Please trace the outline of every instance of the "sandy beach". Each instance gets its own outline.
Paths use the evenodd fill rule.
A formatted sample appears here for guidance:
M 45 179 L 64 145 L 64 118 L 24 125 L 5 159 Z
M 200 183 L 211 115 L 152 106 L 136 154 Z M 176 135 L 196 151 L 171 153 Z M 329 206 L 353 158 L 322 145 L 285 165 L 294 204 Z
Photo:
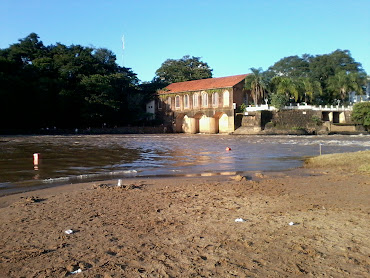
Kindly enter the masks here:
M 227 176 L 188 178 L 124 179 L 121 187 L 117 187 L 117 180 L 63 186 L 25 193 L 0 197 L 0 277 L 7 277 L 237 277 L 369 277 L 370 269 L 370 216 L 370 180 L 368 175 L 336 170 L 302 168 L 279 173 L 256 173 L 247 179 L 233 179 Z

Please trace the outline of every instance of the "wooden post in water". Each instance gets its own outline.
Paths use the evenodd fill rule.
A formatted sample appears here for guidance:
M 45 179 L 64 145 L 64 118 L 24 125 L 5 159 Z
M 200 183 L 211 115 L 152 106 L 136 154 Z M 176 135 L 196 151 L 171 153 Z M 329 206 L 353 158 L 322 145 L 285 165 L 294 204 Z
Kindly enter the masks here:
M 320 157 L 322 154 L 322 144 L 320 142 L 319 146 L 320 152 Z
M 39 160 L 39 153 L 34 153 L 33 156 L 34 170 L 38 170 Z

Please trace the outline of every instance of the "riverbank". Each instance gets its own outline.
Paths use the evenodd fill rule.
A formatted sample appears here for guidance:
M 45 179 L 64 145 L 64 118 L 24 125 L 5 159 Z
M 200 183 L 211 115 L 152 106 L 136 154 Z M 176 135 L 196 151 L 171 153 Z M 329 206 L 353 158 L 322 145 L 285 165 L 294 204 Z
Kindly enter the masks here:
M 29 135 L 88 135 L 111 134 L 153 134 L 172 133 L 172 130 L 167 127 L 163 125 L 157 126 L 127 126 L 117 127 L 87 128 L 73 128 L 75 129 L 67 128 L 58 128 L 54 127 L 50 128 L 32 129 L 25 129 L 3 130 L 0 129 L 0 135 L 6 136 Z
M 368 235 L 370 228 L 370 206 L 369 202 L 370 188 L 369 176 L 347 169 L 302 168 L 283 172 L 256 173 L 247 179 L 239 177 L 235 179 L 225 176 L 195 178 L 131 179 L 124 180 L 121 187 L 117 187 L 117 180 L 64 186 L 0 197 L 0 277 L 62 277 L 80 272 L 76 277 L 273 277 L 321 276 L 334 277 L 365 277 L 370 271 L 369 265 L 370 241 Z M 65 234 L 70 229 L 73 233 Z

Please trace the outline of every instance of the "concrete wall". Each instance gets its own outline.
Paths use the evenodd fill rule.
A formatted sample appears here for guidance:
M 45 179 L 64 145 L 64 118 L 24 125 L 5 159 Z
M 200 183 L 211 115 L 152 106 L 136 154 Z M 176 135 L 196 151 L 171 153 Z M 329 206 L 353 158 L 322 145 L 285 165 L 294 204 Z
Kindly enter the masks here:
M 187 133 L 208 133 L 212 134 L 217 133 L 229 133 L 233 131 L 232 127 L 233 127 L 232 123 L 234 118 L 227 115 L 223 113 L 219 113 L 212 117 L 207 116 L 206 114 L 198 113 L 194 117 L 190 117 L 185 114 L 178 114 L 174 124 L 174 131 L 180 133 L 182 132 Z
M 339 124 L 348 123 L 352 123 L 351 116 L 351 111 L 322 111 L 322 120 L 324 121 L 328 121 L 332 123 L 341 123 Z
M 179 132 L 192 133 L 196 133 L 196 127 L 195 123 L 196 119 L 192 118 L 190 118 L 186 115 L 185 115 L 181 124 L 182 128 Z
M 354 125 L 335 125 L 331 124 L 329 128 L 329 131 L 333 133 L 346 132 L 350 133 L 351 132 L 356 132 L 357 130 L 356 126 Z
M 268 123 L 272 118 L 272 112 L 268 111 L 258 111 L 254 112 L 249 112 L 243 115 L 242 116 L 241 123 L 241 127 L 237 128 L 234 134 L 260 134 L 265 128 L 266 123 Z M 237 116 L 237 117 L 241 115 L 240 112 Z
M 222 114 L 222 115 L 219 119 L 219 127 L 218 125 L 219 131 L 217 132 L 222 133 L 226 133 L 231 132 L 234 130 L 228 127 L 230 126 L 229 120 L 233 121 L 233 118 L 228 117 L 226 114 Z

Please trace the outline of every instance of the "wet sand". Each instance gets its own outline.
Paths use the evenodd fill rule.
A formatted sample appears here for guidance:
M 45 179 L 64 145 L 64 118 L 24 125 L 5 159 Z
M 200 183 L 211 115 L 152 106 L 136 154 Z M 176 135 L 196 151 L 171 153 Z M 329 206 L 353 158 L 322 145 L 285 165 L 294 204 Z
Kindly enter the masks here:
M 0 277 L 135 277 L 349 277 L 368 277 L 370 270 L 370 201 L 370 181 L 369 176 L 342 171 L 313 169 L 297 169 L 280 173 L 256 173 L 248 180 L 235 180 L 225 176 L 194 178 L 137 179 L 123 180 L 123 186 L 119 188 L 116 180 L 103 182 L 64 186 L 0 197 Z M 64 232 L 69 229 L 73 230 L 72 235 Z M 243 222 L 235 222 L 240 217 Z

